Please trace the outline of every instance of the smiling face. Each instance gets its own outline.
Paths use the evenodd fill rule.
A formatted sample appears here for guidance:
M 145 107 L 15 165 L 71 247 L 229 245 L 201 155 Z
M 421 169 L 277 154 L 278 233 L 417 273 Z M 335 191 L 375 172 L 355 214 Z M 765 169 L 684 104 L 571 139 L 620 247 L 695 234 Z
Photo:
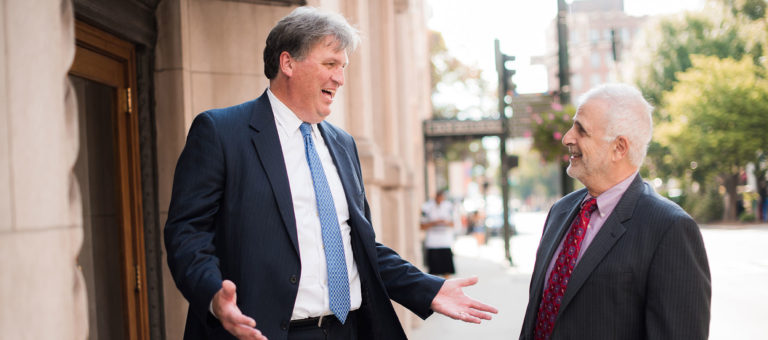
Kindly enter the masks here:
M 284 99 L 285 104 L 303 121 L 311 123 L 318 123 L 325 119 L 331 112 L 330 107 L 338 90 L 344 83 L 344 69 L 348 63 L 348 57 L 345 49 L 338 49 L 338 43 L 332 36 L 328 36 L 314 45 L 306 56 L 300 60 L 293 58 L 285 51 L 281 57 L 281 69 L 286 76 L 287 98 Z
M 613 141 L 606 140 L 605 130 L 607 105 L 599 100 L 590 100 L 579 107 L 574 120 L 574 124 L 563 137 L 562 143 L 568 147 L 570 156 L 570 164 L 567 170 L 568 175 L 579 180 L 592 192 L 599 191 L 607 185 L 612 185 L 611 179 L 614 166 L 612 159 Z

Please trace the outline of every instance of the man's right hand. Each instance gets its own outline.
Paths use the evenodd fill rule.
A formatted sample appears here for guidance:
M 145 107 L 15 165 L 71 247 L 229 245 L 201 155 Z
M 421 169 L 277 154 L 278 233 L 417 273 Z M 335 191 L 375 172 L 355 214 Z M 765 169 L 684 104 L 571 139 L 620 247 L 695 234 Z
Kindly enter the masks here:
M 213 313 L 219 320 L 227 331 L 241 340 L 268 340 L 259 330 L 255 328 L 256 324 L 255 320 L 243 314 L 239 309 L 236 303 L 236 286 L 231 280 L 223 280 L 222 287 L 213 297 L 212 304 Z

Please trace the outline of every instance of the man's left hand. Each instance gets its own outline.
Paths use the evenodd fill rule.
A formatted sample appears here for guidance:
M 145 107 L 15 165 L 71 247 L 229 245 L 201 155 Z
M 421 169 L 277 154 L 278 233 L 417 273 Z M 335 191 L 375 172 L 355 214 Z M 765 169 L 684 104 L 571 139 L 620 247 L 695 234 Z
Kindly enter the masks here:
M 491 320 L 492 317 L 490 313 L 497 314 L 498 310 L 492 306 L 484 304 L 467 296 L 463 293 L 462 288 L 476 284 L 479 281 L 477 277 L 469 278 L 447 279 L 431 303 L 431 307 L 434 311 L 454 319 L 466 322 L 479 324 L 483 320 Z

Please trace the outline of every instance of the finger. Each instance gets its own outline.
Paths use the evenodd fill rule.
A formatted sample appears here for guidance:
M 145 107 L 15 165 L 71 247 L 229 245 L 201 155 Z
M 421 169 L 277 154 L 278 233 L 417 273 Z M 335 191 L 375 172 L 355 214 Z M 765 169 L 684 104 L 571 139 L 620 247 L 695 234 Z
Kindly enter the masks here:
M 468 314 L 476 318 L 484 320 L 491 320 L 492 318 L 492 316 L 488 313 L 483 312 L 476 310 L 470 310 L 469 309 Z
M 238 310 L 235 312 L 237 313 L 233 313 L 229 319 L 230 322 L 237 325 L 241 325 L 252 328 L 256 326 L 256 324 L 255 320 L 243 314 Z
M 242 325 L 235 325 L 233 333 L 238 339 L 247 340 L 265 340 L 267 339 L 259 330 L 255 328 Z
M 462 287 L 466 287 L 471 286 L 475 284 L 479 281 L 479 278 L 476 276 L 472 277 L 460 279 L 457 279 L 460 281 L 456 282 Z
M 242 313 L 234 301 L 229 301 L 227 306 L 224 307 L 220 316 L 220 321 L 223 323 L 228 323 L 234 325 L 240 324 L 251 327 L 251 328 L 256 326 L 256 322 L 253 318 L 249 317 Z
M 468 313 L 464 312 L 460 312 L 458 315 L 457 319 L 469 323 L 473 323 L 477 324 L 481 323 L 481 319 L 478 318 Z
M 486 312 L 497 314 L 499 312 L 498 311 L 495 307 L 485 304 L 473 299 L 469 299 L 471 300 L 470 307 L 474 309 Z
M 223 297 L 227 300 L 231 300 L 235 298 L 236 288 L 235 284 L 232 281 L 228 280 L 224 280 L 222 283 L 222 293 Z

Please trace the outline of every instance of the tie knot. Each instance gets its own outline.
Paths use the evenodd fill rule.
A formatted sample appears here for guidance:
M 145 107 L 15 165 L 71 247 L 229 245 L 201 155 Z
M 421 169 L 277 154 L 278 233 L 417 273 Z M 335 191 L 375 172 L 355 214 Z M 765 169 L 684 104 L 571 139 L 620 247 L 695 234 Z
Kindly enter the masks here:
M 590 198 L 582 204 L 582 211 L 586 211 L 590 213 L 594 212 L 594 209 L 595 211 L 597 207 L 595 198 Z
M 306 137 L 310 135 L 311 133 L 311 126 L 309 123 L 303 122 L 300 126 L 300 130 L 302 134 L 303 137 Z

